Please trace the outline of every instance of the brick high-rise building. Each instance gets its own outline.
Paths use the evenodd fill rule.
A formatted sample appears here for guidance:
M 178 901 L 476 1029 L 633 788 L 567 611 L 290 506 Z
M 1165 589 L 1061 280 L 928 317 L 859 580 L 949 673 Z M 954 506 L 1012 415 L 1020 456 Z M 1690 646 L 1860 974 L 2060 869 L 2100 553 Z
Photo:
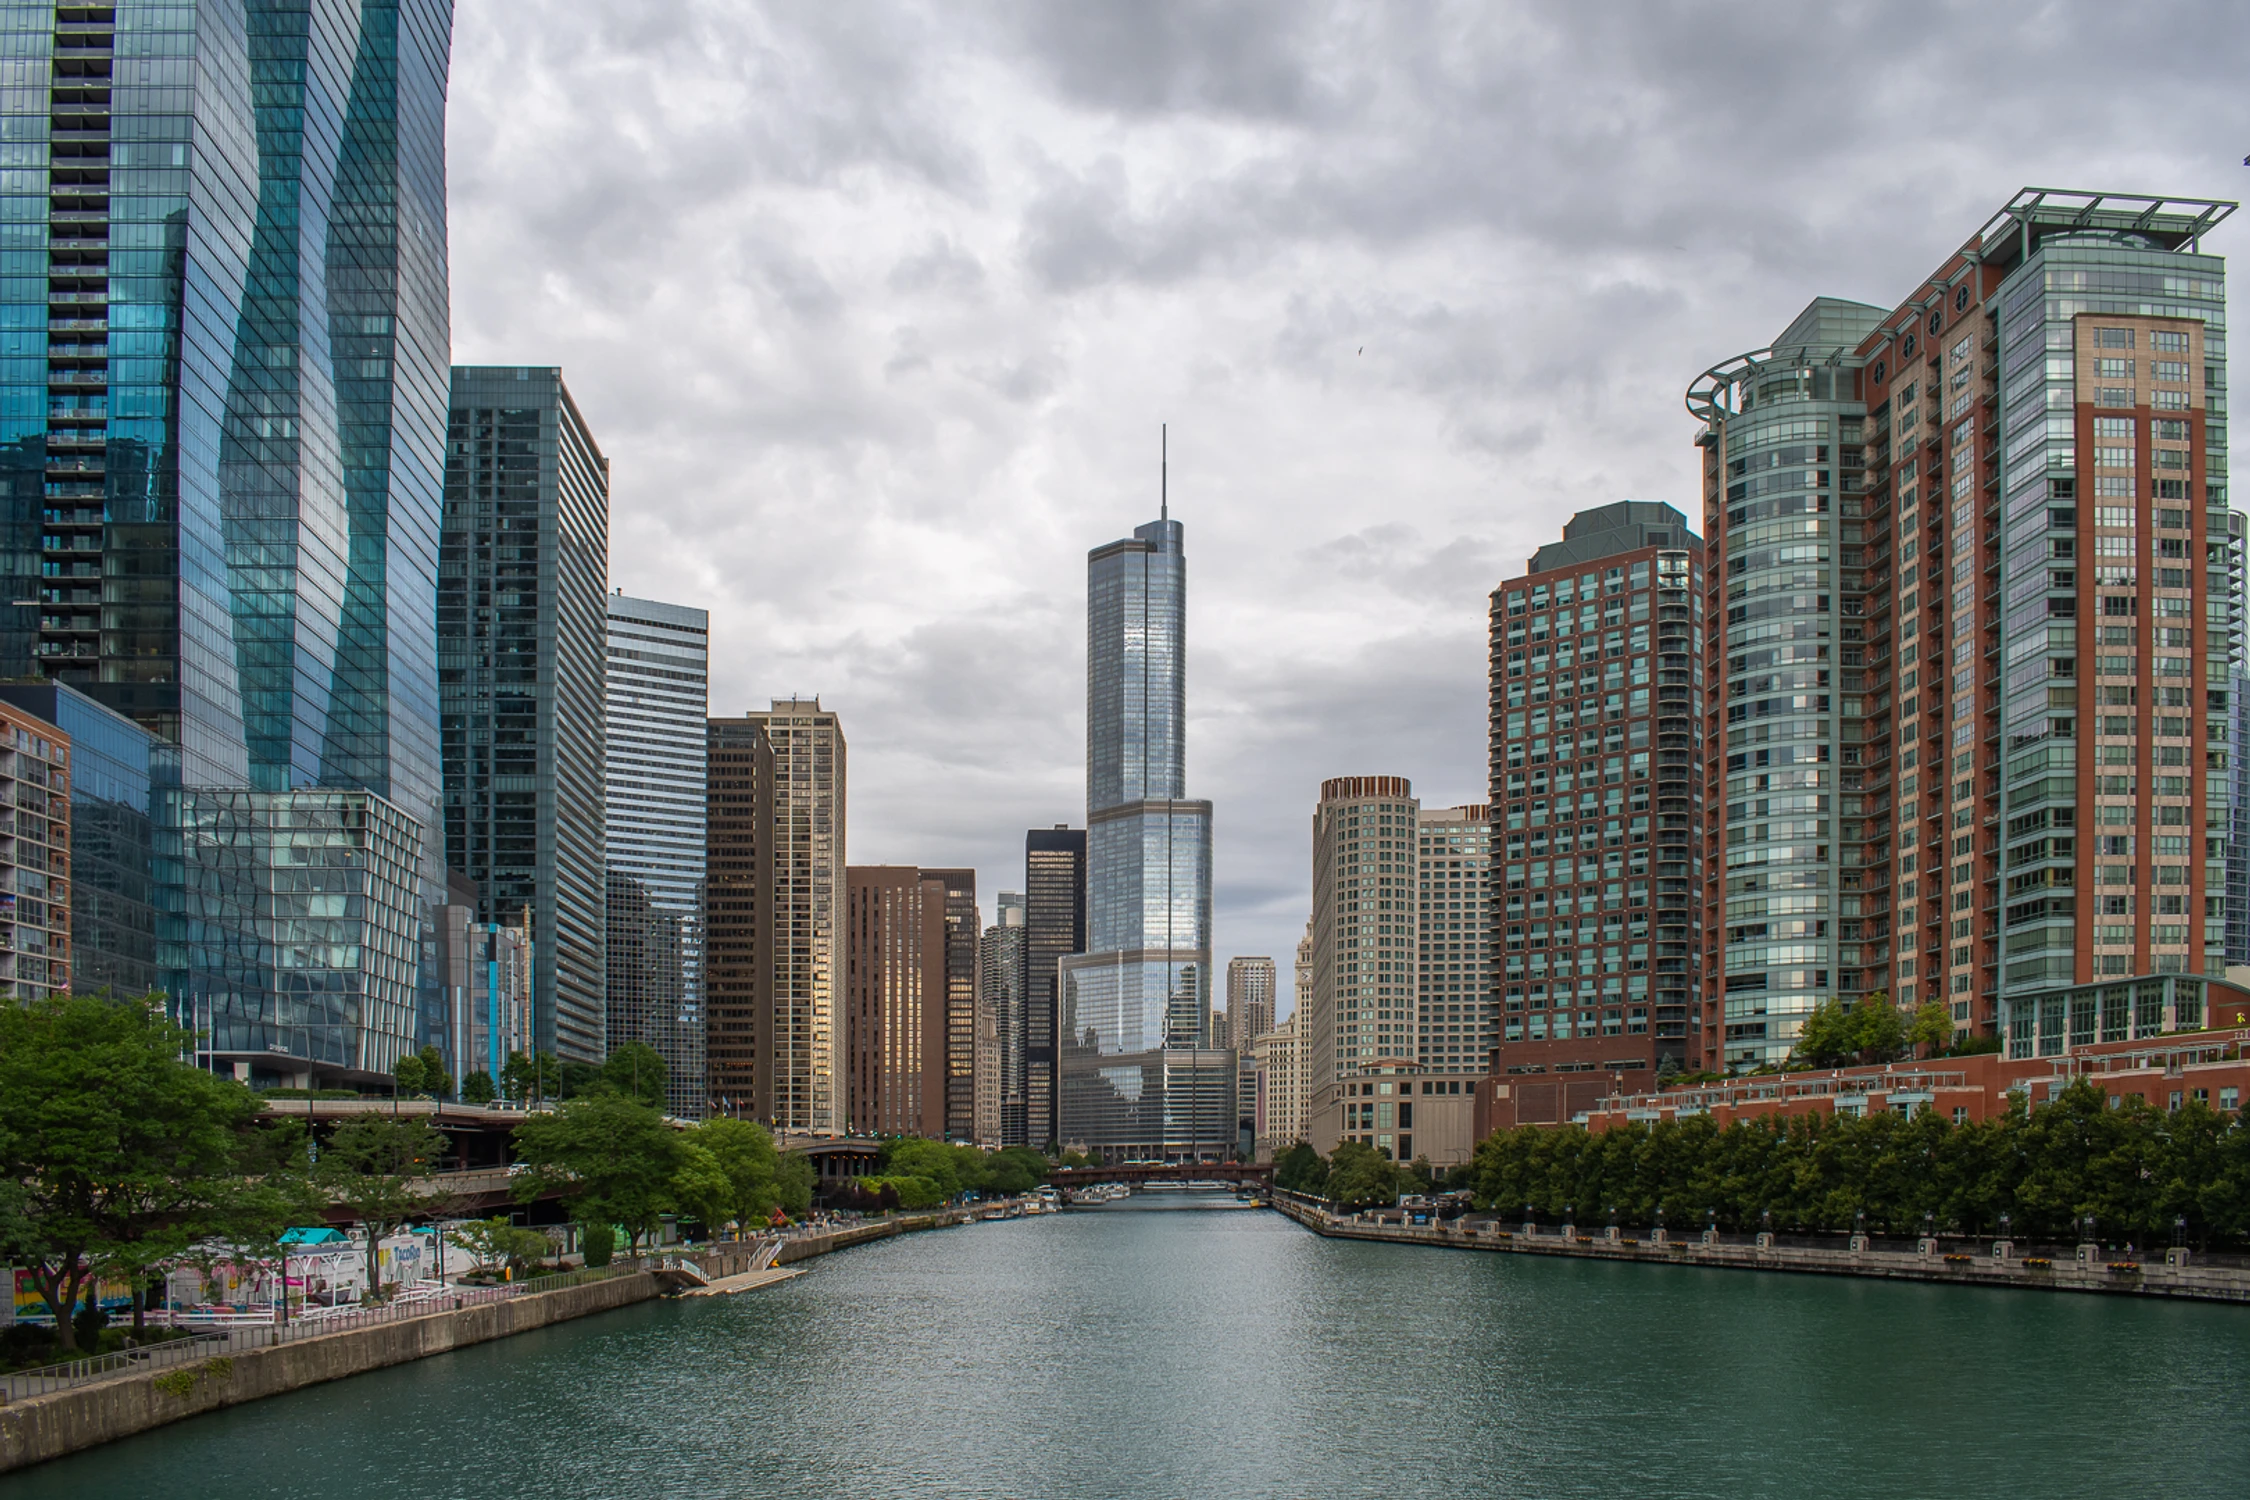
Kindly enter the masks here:
M 1830 995 L 1944 1005 L 1957 1027 L 2002 1035 L 2023 1056 L 2202 1023 L 2201 975 L 2222 972 L 2230 741 L 2231 529 L 2226 497 L 2223 346 L 2224 266 L 2200 247 L 2233 203 L 2024 189 L 1892 309 L 1819 298 L 1770 346 L 1716 366 L 1689 388 L 1703 453 L 1713 694 L 1706 726 L 1711 780 L 1727 779 L 1705 825 L 1705 1059 L 1737 1068 L 1785 1057 L 1810 1006 Z
M 850 1134 L 912 1134 L 937 1139 L 948 1135 L 949 1077 L 949 886 L 944 873 L 899 866 L 848 867 L 843 946 L 844 1117 Z
M 1504 1080 L 1586 1072 L 1630 1084 L 1650 1082 L 1662 1058 L 1684 1062 L 1702 1051 L 1695 1028 L 1695 890 L 1703 870 L 1694 835 L 1703 796 L 1702 602 L 1694 589 L 1702 548 L 1679 511 L 1666 504 L 1623 502 L 1581 513 L 1530 559 L 1527 575 L 1504 582 L 1491 596 L 1490 786 L 1493 851 L 1492 947 L 1499 959 L 1500 1031 L 1492 1067 Z
M 705 1061 L 710 1114 L 771 1122 L 774 1118 L 772 1056 L 774 911 L 775 766 L 771 743 L 762 719 L 711 719 L 706 725 L 706 862 L 704 968 Z

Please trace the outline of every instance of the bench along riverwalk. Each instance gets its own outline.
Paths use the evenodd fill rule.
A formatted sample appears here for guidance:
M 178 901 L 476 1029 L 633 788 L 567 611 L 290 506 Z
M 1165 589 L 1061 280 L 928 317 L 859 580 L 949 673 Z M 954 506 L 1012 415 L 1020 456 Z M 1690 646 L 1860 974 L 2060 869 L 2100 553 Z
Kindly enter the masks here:
M 1273 1206 L 1302 1226 L 1322 1236 L 1454 1249 L 1775 1272 L 1787 1272 L 2250 1304 L 2250 1268 L 2200 1264 L 2188 1249 L 2161 1250 L 2145 1261 L 2086 1243 L 2059 1254 L 2025 1254 L 2009 1241 L 1920 1239 L 1911 1249 L 1876 1248 L 1870 1237 L 1854 1235 L 1846 1248 L 1787 1244 L 1777 1235 L 1725 1236 L 1711 1230 L 1692 1230 L 1683 1236 L 1660 1229 L 1643 1236 L 1632 1231 L 1460 1221 L 1422 1226 L 1381 1222 L 1359 1215 L 1340 1215 L 1318 1200 L 1277 1191 Z
M 210 1411 L 473 1345 L 670 1294 L 714 1295 L 766 1286 L 802 1273 L 796 1264 L 830 1252 L 907 1233 L 974 1222 L 973 1210 L 894 1216 L 820 1232 L 677 1251 L 590 1271 L 567 1272 L 511 1287 L 453 1289 L 417 1302 L 348 1313 L 337 1319 L 212 1330 L 195 1337 L 0 1378 L 0 1474 Z

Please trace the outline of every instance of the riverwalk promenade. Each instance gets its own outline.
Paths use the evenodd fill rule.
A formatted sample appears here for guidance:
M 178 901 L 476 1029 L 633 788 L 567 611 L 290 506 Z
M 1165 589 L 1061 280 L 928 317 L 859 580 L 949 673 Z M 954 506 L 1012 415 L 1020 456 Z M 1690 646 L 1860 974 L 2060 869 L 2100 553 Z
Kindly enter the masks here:
M 1787 1244 L 1776 1235 L 1724 1236 L 1714 1231 L 1644 1232 L 1478 1221 L 1415 1225 L 1383 1222 L 1367 1215 L 1334 1213 L 1326 1203 L 1295 1194 L 1276 1192 L 1273 1206 L 1302 1226 L 1322 1236 L 1475 1251 L 1984 1286 L 2250 1304 L 2250 1268 L 2198 1264 L 2187 1250 L 2159 1251 L 2152 1259 L 2129 1258 L 2084 1244 L 2065 1254 L 2025 1254 L 2009 1241 L 1919 1241 L 1910 1249 L 1876 1248 L 1867 1236 L 1852 1236 L 1847 1249 Z
M 677 1250 L 608 1268 L 540 1278 L 519 1288 L 460 1288 L 416 1303 L 351 1313 L 335 1320 L 214 1330 L 199 1337 L 0 1379 L 0 1474 L 213 1410 L 473 1345 L 682 1291 L 729 1291 L 767 1285 L 799 1273 L 785 1268 L 833 1251 L 906 1233 L 970 1223 L 973 1210 L 884 1217 L 838 1228 L 788 1232 L 776 1248 L 772 1239 Z

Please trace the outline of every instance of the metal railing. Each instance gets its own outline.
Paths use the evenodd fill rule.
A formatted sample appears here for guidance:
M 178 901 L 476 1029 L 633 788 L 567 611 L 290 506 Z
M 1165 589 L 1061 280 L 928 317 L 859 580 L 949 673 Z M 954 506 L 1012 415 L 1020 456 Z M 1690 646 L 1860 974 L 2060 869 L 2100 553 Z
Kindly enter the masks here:
M 660 1269 L 662 1256 L 616 1261 L 607 1267 L 560 1272 L 490 1287 L 423 1282 L 387 1304 L 303 1310 L 286 1322 L 240 1322 L 218 1326 L 198 1321 L 193 1314 L 150 1315 L 152 1325 L 192 1328 L 191 1336 L 0 1375 L 0 1400 L 15 1400 L 108 1379 L 387 1323 L 398 1322 Z

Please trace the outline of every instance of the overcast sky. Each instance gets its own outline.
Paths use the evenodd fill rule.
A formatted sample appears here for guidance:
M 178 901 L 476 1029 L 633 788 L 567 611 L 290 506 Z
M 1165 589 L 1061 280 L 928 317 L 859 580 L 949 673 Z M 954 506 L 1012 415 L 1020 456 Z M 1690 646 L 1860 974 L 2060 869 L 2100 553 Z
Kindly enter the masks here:
M 1484 596 L 1576 510 L 1630 497 L 1697 508 L 1685 385 L 1704 367 L 1766 342 L 1815 293 L 1895 303 L 2023 184 L 2232 198 L 2250 185 L 2244 18 L 2232 4 L 1392 5 L 1095 3 L 755 4 L 741 0 L 459 0 L 449 127 L 454 356 L 464 363 L 558 364 L 613 465 L 611 582 L 630 592 L 712 611 L 714 714 L 818 692 L 848 735 L 851 861 L 977 867 L 982 898 L 1021 887 L 1024 829 L 1084 819 L 1084 553 L 1156 515 L 1158 423 L 1170 423 L 1172 512 L 1185 523 L 1189 587 L 1189 793 L 1215 801 L 1216 954 L 1291 956 L 1309 910 L 1309 816 L 1324 776 L 1405 774 L 1427 806 L 1484 800 Z M 2249 217 L 2210 245 L 2232 253 Z

